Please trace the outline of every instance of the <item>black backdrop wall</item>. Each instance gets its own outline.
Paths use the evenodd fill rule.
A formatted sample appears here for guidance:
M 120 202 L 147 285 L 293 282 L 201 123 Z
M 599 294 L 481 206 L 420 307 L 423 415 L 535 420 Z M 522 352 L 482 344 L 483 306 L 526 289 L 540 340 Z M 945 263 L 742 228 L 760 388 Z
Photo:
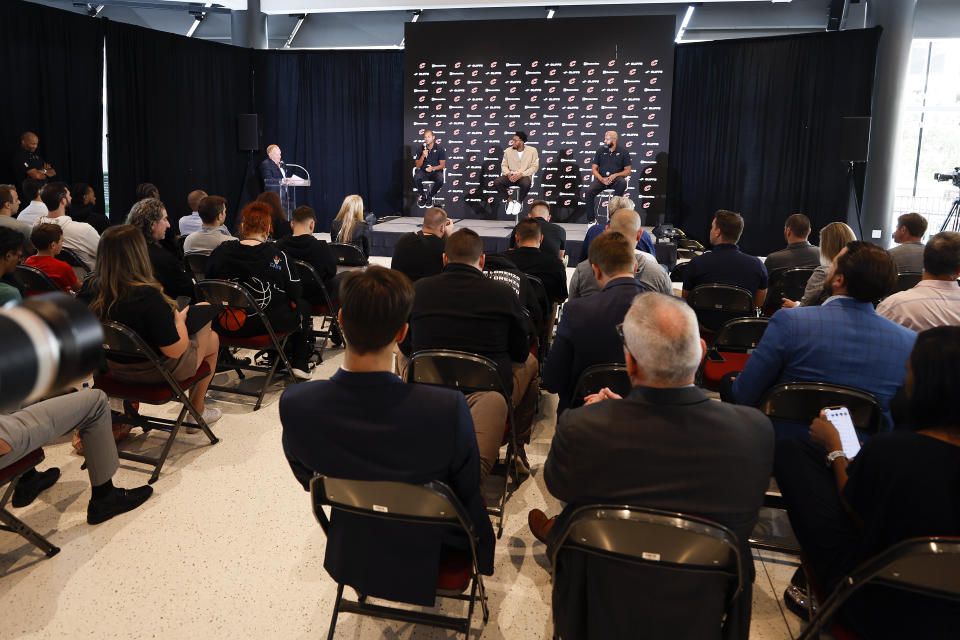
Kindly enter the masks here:
M 346 194 L 360 194 L 368 211 L 380 216 L 391 215 L 400 211 L 402 148 L 403 58 L 401 52 L 294 52 L 256 51 L 253 58 L 256 94 L 256 111 L 260 113 L 263 148 L 272 143 L 280 144 L 285 161 L 302 165 L 310 171 L 313 187 L 297 190 L 306 192 L 304 201 L 298 196 L 298 204 L 308 204 L 316 210 L 319 229 L 328 230 Z
M 879 29 L 873 29 L 760 39 L 707 42 L 678 46 L 676 51 L 670 161 L 672 179 L 668 185 L 667 217 L 691 235 L 705 242 L 714 211 L 723 208 L 741 212 L 746 222 L 740 248 L 761 256 L 782 246 L 783 220 L 792 213 L 805 212 L 816 230 L 832 221 L 846 221 L 849 191 L 846 167 L 840 160 L 841 116 L 869 116 Z
M 12 183 L 14 179 L 10 158 L 18 146 L 20 134 L 26 130 L 34 131 L 40 138 L 39 153 L 56 168 L 58 180 L 87 182 L 95 188 L 102 205 L 102 149 L 103 21 L 32 4 L 4 2 L 0 4 L 0 24 L 4 25 L 4 37 L 0 38 L 0 57 L 3 67 L 6 90 L 0 104 L 0 183 Z

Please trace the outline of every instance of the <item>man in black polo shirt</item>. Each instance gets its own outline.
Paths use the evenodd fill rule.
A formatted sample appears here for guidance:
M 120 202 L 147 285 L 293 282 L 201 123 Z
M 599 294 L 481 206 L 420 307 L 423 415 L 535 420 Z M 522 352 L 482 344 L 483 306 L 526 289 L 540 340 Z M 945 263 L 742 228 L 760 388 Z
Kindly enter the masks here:
M 546 201 L 538 200 L 532 203 L 528 218 L 534 219 L 541 227 L 542 240 L 540 244 L 540 250 L 544 253 L 562 259 L 565 252 L 566 230 L 558 224 L 550 222 L 551 217 L 550 206 Z M 515 235 L 510 238 L 510 248 L 516 248 L 516 239 Z
M 500 255 L 512 262 L 524 273 L 535 277 L 541 280 L 551 301 L 562 302 L 568 298 L 566 270 L 561 260 L 557 257 L 541 251 L 540 247 L 543 236 L 541 228 L 536 218 L 526 218 L 518 223 L 514 230 L 514 237 L 517 247 L 509 250 Z
M 415 161 L 416 167 L 414 179 L 419 196 L 417 204 L 421 207 L 431 206 L 433 198 L 442 187 L 444 183 L 444 171 L 446 159 L 445 148 L 436 140 L 432 130 L 426 130 L 424 134 L 424 145 L 420 154 Z M 423 181 L 433 181 L 433 185 L 427 194 L 424 190 Z
M 16 184 L 22 184 L 27 177 L 37 180 L 45 181 L 56 176 L 56 172 L 51 165 L 44 160 L 37 152 L 39 141 L 38 137 L 35 133 L 27 131 L 20 136 L 20 146 L 14 154 L 12 160 L 12 168 L 16 176 Z
M 710 240 L 713 250 L 692 259 L 685 272 L 682 290 L 682 297 L 687 298 L 692 290 L 699 285 L 716 283 L 736 286 L 748 290 L 754 295 L 754 307 L 762 307 L 766 294 L 768 279 L 767 269 L 759 258 L 742 253 L 737 245 L 744 227 L 744 221 L 740 214 L 724 210 L 718 210 L 711 225 Z
M 586 218 L 588 222 L 593 222 L 595 218 L 595 199 L 597 194 L 606 189 L 614 189 L 615 195 L 622 196 L 627 188 L 626 178 L 632 171 L 632 157 L 629 151 L 618 144 L 618 134 L 614 131 L 607 131 L 604 136 L 604 145 L 596 152 L 592 166 L 593 179 L 585 194 Z
M 394 247 L 391 268 L 405 274 L 413 282 L 425 277 L 438 274 L 442 271 L 444 265 L 443 258 L 445 240 L 453 231 L 453 224 L 443 209 L 438 207 L 432 207 L 425 212 L 421 231 L 409 232 L 401 235 Z

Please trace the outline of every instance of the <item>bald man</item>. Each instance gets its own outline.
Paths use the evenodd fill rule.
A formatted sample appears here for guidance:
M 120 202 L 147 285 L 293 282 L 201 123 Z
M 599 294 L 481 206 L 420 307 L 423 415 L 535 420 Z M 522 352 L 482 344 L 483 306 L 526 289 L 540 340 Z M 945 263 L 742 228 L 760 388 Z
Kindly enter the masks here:
M 53 167 L 42 158 L 37 152 L 39 141 L 38 137 L 34 132 L 26 131 L 20 136 L 20 146 L 14 154 L 12 160 L 12 168 L 16 177 L 16 184 L 20 186 L 27 177 L 44 182 L 53 178 L 57 175 Z
M 201 190 L 194 190 L 188 194 L 188 205 L 191 211 L 190 216 L 182 216 L 179 221 L 180 236 L 185 236 L 198 230 L 202 227 L 203 223 L 200 217 L 199 210 L 200 203 L 208 194 Z
M 419 155 L 415 160 L 415 168 L 414 180 L 418 194 L 417 203 L 419 207 L 432 207 L 434 198 L 444 184 L 444 172 L 446 160 L 446 153 L 444 148 L 436 139 L 433 131 L 428 129 L 424 133 L 424 143 Z M 432 186 L 425 192 L 423 182 L 433 182 Z
M 282 154 L 280 147 L 272 143 L 266 148 L 267 158 L 262 161 L 259 166 L 260 173 L 264 183 L 264 190 L 271 190 L 280 193 L 279 182 L 286 177 L 285 172 L 281 158 Z
M 593 222 L 596 216 L 595 205 L 596 194 L 606 189 L 613 189 L 616 196 L 622 196 L 627 189 L 626 178 L 632 172 L 632 155 L 623 146 L 619 145 L 617 132 L 611 130 L 604 134 L 603 145 L 597 151 L 591 168 L 593 180 L 585 193 L 586 218 L 588 222 Z

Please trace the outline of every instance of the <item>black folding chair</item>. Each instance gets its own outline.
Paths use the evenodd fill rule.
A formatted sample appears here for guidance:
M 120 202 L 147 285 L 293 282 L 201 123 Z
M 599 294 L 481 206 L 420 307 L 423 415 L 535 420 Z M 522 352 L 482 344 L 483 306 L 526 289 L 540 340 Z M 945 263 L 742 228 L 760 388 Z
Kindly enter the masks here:
M 893 289 L 891 294 L 910 289 L 920 282 L 922 278 L 922 273 L 916 272 L 899 272 Z
M 701 335 L 712 337 L 726 322 L 735 318 L 746 317 L 757 317 L 757 310 L 754 306 L 754 296 L 747 289 L 730 285 L 715 283 L 698 285 L 690 293 L 687 299 L 688 304 L 695 311 L 700 327 Z
M 960 602 L 960 537 L 933 537 L 909 539 L 898 543 L 862 564 L 841 580 L 836 588 L 822 604 L 797 640 L 810 640 L 819 637 L 820 630 L 827 627 L 846 601 L 864 586 L 876 585 L 898 589 L 934 599 Z M 857 638 L 849 629 L 842 629 L 843 635 L 834 627 L 834 637 Z
M 337 261 L 338 269 L 346 267 L 354 267 L 352 268 L 365 267 L 368 265 L 368 259 L 358 246 L 346 243 L 332 242 L 327 244 Z
M 343 600 L 344 583 L 339 583 L 327 640 L 333 640 L 339 612 L 352 613 L 416 624 L 423 624 L 452 630 L 469 638 L 474 607 L 478 599 L 483 612 L 484 625 L 488 620 L 489 614 L 484 587 L 477 559 L 478 537 L 474 525 L 456 495 L 443 482 L 433 481 L 420 485 L 386 481 L 348 480 L 317 475 L 311 480 L 311 493 L 314 514 L 327 536 L 331 525 L 323 507 L 328 505 L 333 509 L 373 519 L 410 523 L 428 526 L 453 527 L 463 530 L 470 544 L 470 553 L 460 554 L 450 575 L 439 575 L 437 596 L 469 602 L 466 618 L 432 614 L 424 612 L 369 604 L 365 595 L 358 593 L 358 601 Z M 469 565 L 469 579 L 461 582 L 458 577 Z M 459 584 L 443 585 L 454 577 Z M 469 595 L 463 593 L 469 584 Z M 403 580 L 405 576 L 396 576 L 397 580 Z
M 205 277 L 207 264 L 209 260 L 209 255 L 195 253 L 184 255 L 184 260 L 189 270 L 197 281 L 203 280 Z
M 14 277 L 26 291 L 28 297 L 30 296 L 53 292 L 61 292 L 60 288 L 46 273 L 39 269 L 31 266 L 21 264 L 16 266 Z
M 520 485 L 520 478 L 516 468 L 517 451 L 515 422 L 510 395 L 504 387 L 495 363 L 488 358 L 475 354 L 453 350 L 431 349 L 414 353 L 410 359 L 405 374 L 407 382 L 426 384 L 454 389 L 465 394 L 488 391 L 498 393 L 504 398 L 507 406 L 507 423 L 502 441 L 508 444 L 503 486 L 495 506 L 488 506 L 488 512 L 498 518 L 497 537 L 502 536 L 505 506 L 510 494 L 510 474 L 514 475 L 515 487 Z
M 769 316 L 781 308 L 783 298 L 798 301 L 803 297 L 807 282 L 815 270 L 808 268 L 786 268 L 773 271 L 769 276 L 768 292 L 764 304 L 764 314 Z
M 323 359 L 323 353 L 328 341 L 343 340 L 342 333 L 337 317 L 338 308 L 330 297 L 328 292 L 323 282 L 312 265 L 304 261 L 294 260 L 304 284 L 304 289 L 307 294 L 319 292 L 324 302 L 320 304 L 311 304 L 311 314 L 321 318 L 321 324 L 319 329 L 314 329 L 312 333 L 314 337 L 322 339 L 318 354 L 321 363 Z
M 57 257 L 68 264 L 72 267 L 78 279 L 82 280 L 91 270 L 81 258 L 72 250 L 64 247 L 61 250 Z
M 161 374 L 163 381 L 156 383 L 130 383 L 119 380 L 108 372 L 96 375 L 94 379 L 95 385 L 109 396 L 121 399 L 125 402 L 158 405 L 173 401 L 181 403 L 182 407 L 176 420 L 143 415 L 138 412 L 132 416 L 128 414 L 123 417 L 123 422 L 142 427 L 145 433 L 153 429 L 164 431 L 169 434 L 159 456 L 150 456 L 123 450 L 118 451 L 121 458 L 151 465 L 155 468 L 148 482 L 152 484 L 157 480 L 175 439 L 188 412 L 198 426 L 213 445 L 219 441 L 190 400 L 188 393 L 198 382 L 212 374 L 206 362 L 201 363 L 197 372 L 187 380 L 177 381 L 155 352 L 143 340 L 137 333 L 123 324 L 107 321 L 103 323 L 104 339 L 104 350 L 108 359 L 131 358 L 148 361 Z
M 278 364 L 282 362 L 286 368 L 287 375 L 296 383 L 300 381 L 292 373 L 292 367 L 284 351 L 284 347 L 289 337 L 289 332 L 276 332 L 265 313 L 260 308 L 249 291 L 242 285 L 225 280 L 205 279 L 197 284 L 205 300 L 210 303 L 222 306 L 225 313 L 235 312 L 244 314 L 248 321 L 259 318 L 265 327 L 265 333 L 247 337 L 233 337 L 225 333 L 219 333 L 220 346 L 272 351 L 276 354 L 269 366 L 264 366 L 253 364 L 242 365 L 234 362 L 223 363 L 223 368 L 259 372 L 267 374 L 262 385 L 258 391 L 247 391 L 237 387 L 228 387 L 211 384 L 209 388 L 215 390 L 258 398 L 253 410 L 258 410 L 261 406 L 266 391 L 273 381 Z
M 690 262 L 681 262 L 683 263 L 678 262 L 670 271 L 670 278 L 672 282 L 682 282 L 685 275 L 685 273 L 689 266 Z
M 39 447 L 10 465 L 0 469 L 0 488 L 6 487 L 0 500 L 0 530 L 10 531 L 21 536 L 45 553 L 46 557 L 51 557 L 59 552 L 60 548 L 55 546 L 44 537 L 18 518 L 5 507 L 12 496 L 18 479 L 29 470 L 34 469 L 45 457 L 43 449 Z
M 598 392 L 605 387 L 609 388 L 620 396 L 625 397 L 631 392 L 632 386 L 624 364 L 612 363 L 591 365 L 581 373 L 575 386 L 572 401 L 570 407 L 574 408 L 583 406 L 585 397 Z
M 524 274 L 533 290 L 541 306 L 542 320 L 540 324 L 537 328 L 537 341 L 536 356 L 539 363 L 543 363 L 546 357 L 549 344 L 549 340 L 553 326 L 553 320 L 555 316 L 555 303 L 550 299 L 543 282 L 539 277 L 526 273 Z
M 573 554 L 589 554 L 627 565 L 675 571 L 678 579 L 684 576 L 695 579 L 706 573 L 718 573 L 729 577 L 727 590 L 717 596 L 725 599 L 723 615 L 715 621 L 718 629 L 731 617 L 732 609 L 743 591 L 745 581 L 737 537 L 729 528 L 702 518 L 678 513 L 632 506 L 596 504 L 581 506 L 558 520 L 554 527 L 557 532 L 552 551 L 554 639 L 558 640 L 565 633 L 555 622 L 560 619 L 557 594 L 563 590 L 564 564 Z M 667 634 L 660 630 L 645 630 L 652 637 L 668 637 L 682 634 L 677 631 L 683 620 L 671 620 L 672 633 Z M 658 595 L 653 591 L 648 597 L 655 599 Z M 603 615 L 615 615 L 611 610 Z
M 718 390 L 722 379 L 730 372 L 738 372 L 743 370 L 751 352 L 757 347 L 769 323 L 769 318 L 736 318 L 725 323 L 717 333 L 708 348 L 699 374 L 699 383 L 711 390 Z

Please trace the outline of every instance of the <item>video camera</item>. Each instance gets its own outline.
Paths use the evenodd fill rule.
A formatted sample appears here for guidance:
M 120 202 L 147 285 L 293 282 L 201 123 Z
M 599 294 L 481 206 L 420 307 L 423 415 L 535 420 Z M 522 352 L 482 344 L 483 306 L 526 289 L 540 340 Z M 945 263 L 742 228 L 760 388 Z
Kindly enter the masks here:
M 953 173 L 934 173 L 934 180 L 941 182 L 952 181 L 954 186 L 960 188 L 960 167 L 955 167 Z
M 99 369 L 103 359 L 103 331 L 99 320 L 82 302 L 62 293 L 51 293 L 28 298 L 16 306 L 0 309 L 0 335 L 4 336 L 5 354 L 0 360 L 0 410 L 6 411 L 34 401 L 52 392 L 58 391 L 78 382 Z

